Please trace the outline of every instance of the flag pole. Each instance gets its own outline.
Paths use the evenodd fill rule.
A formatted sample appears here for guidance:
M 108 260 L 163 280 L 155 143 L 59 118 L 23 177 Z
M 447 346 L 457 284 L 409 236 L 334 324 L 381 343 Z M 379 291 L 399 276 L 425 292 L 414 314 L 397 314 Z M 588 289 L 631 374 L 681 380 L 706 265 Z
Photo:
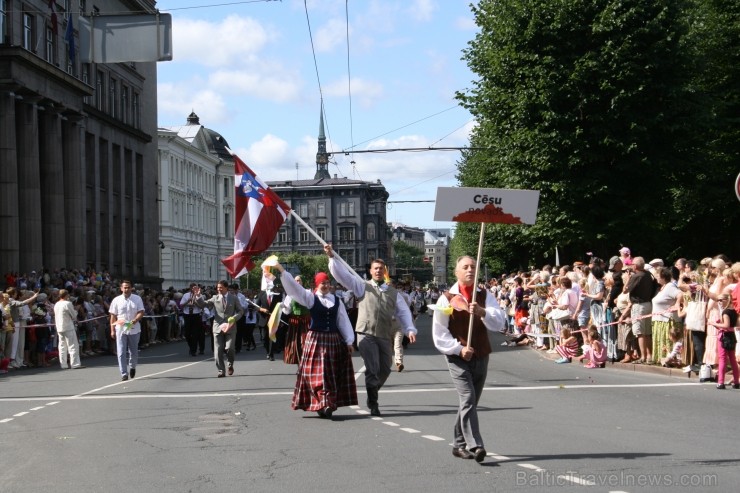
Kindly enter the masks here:
M 308 232 L 312 234 L 323 246 L 326 246 L 328 243 L 322 238 L 291 208 L 290 213 L 302 226 L 306 228 Z M 334 258 L 336 259 L 346 267 L 348 271 L 352 273 L 359 279 L 364 282 L 364 281 L 350 265 L 334 250 Z
M 471 302 L 474 302 L 476 297 L 478 284 L 478 274 L 480 266 L 480 260 L 481 258 L 483 245 L 485 228 L 485 223 L 481 223 L 481 226 L 479 239 L 478 250 L 476 258 L 476 263 L 474 281 L 473 292 Z M 469 323 L 467 341 L 467 348 L 470 348 L 474 318 L 471 313 L 471 315 L 469 318 Z

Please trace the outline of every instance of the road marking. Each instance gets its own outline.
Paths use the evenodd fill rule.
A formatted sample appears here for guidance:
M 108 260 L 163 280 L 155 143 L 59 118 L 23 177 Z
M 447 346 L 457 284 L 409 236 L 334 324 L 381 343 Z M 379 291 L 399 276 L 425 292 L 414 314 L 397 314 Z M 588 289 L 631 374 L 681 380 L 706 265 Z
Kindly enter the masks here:
M 409 433 L 413 434 L 418 433 L 422 433 L 418 430 L 417 430 L 410 428 L 400 428 L 401 430 L 406 432 Z
M 1 420 L 0 419 L 0 423 L 5 423 L 9 422 L 13 420 L 13 418 L 6 418 Z
M 365 410 L 359 409 L 358 410 L 357 408 L 356 413 L 363 415 L 369 415 L 370 413 L 370 412 Z
M 401 426 L 397 423 L 389 421 L 383 421 L 383 424 L 393 427 L 399 427 Z
M 541 472 L 545 470 L 533 464 L 524 463 L 520 463 L 516 465 L 523 468 L 524 468 L 533 470 L 537 472 Z
M 594 482 L 575 477 L 571 474 L 566 475 L 561 475 L 557 477 L 560 479 L 584 486 L 594 486 L 597 484 Z M 575 474 L 575 472 L 572 473 Z
M 29 412 L 22 412 L 12 415 L 15 417 L 19 417 L 23 416 L 27 414 L 29 414 Z
M 433 441 L 443 441 L 446 439 L 437 436 L 431 435 L 422 435 L 422 437 Z
M 362 366 L 355 374 L 355 381 L 357 381 L 363 374 L 365 370 L 365 366 Z
M 39 406 L 37 407 L 32 408 L 29 410 L 33 411 L 36 411 L 44 408 L 46 406 Z

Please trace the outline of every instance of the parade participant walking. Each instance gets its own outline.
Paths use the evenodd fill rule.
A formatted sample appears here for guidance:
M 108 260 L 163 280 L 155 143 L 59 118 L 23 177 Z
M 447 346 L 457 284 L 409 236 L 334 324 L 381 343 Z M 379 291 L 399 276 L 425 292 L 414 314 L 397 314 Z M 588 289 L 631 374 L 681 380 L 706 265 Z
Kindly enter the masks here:
M 224 377 L 226 370 L 230 376 L 235 372 L 233 367 L 235 350 L 234 346 L 236 330 L 235 325 L 236 321 L 243 316 L 243 310 L 237 298 L 228 292 L 228 283 L 224 280 L 217 282 L 217 294 L 206 300 L 201 295 L 201 290 L 199 286 L 194 289 L 195 303 L 202 308 L 209 307 L 214 313 L 212 328 L 214 340 L 214 356 L 218 372 L 217 377 Z M 224 358 L 225 354 L 228 362 L 228 369 L 225 368 Z
M 190 356 L 196 356 L 198 352 L 204 355 L 205 337 L 202 320 L 201 308 L 195 304 L 195 298 L 194 291 L 197 285 L 196 283 L 190 283 L 190 290 L 184 294 L 180 301 L 180 309 L 183 314 L 184 320 L 185 335 L 189 350 Z
M 457 259 L 455 270 L 457 281 L 449 290 L 440 297 L 433 315 L 433 339 L 436 349 L 446 356 L 450 374 L 459 396 L 459 406 L 454 427 L 453 456 L 464 459 L 474 459 L 479 463 L 487 456 L 479 429 L 477 406 L 485 383 L 491 349 L 487 331 L 495 331 L 506 327 L 506 315 L 493 295 L 487 290 L 475 287 L 475 276 L 476 260 L 468 256 L 464 256 Z M 472 338 L 468 342 L 469 319 L 473 316 Z M 449 311 L 451 305 L 462 309 Z
M 268 360 L 273 361 L 275 352 L 279 352 L 282 348 L 281 344 L 284 339 L 283 334 L 284 332 L 279 326 L 275 343 L 269 336 L 269 330 L 267 326 L 270 316 L 276 306 L 282 302 L 283 294 L 280 290 L 280 285 L 275 281 L 272 286 L 265 290 L 259 292 L 256 302 L 259 308 L 257 325 L 262 338 Z
M 322 418 L 331 418 L 334 411 L 338 408 L 357 404 L 356 386 L 351 356 L 354 350 L 353 344 L 354 334 L 345 308 L 340 299 L 331 293 L 331 285 L 328 276 L 321 271 L 314 276 L 315 292 L 303 288 L 278 262 L 275 267 L 281 274 L 281 278 L 286 294 L 294 301 L 310 310 L 311 324 L 306 335 L 291 407 L 308 411 L 315 411 Z
M 367 404 L 372 416 L 381 416 L 378 405 L 378 393 L 390 374 L 393 361 L 393 350 L 392 343 L 394 336 L 392 320 L 394 315 L 412 344 L 415 342 L 417 331 L 413 324 L 412 316 L 407 304 L 398 292 L 387 284 L 384 278 L 385 272 L 385 262 L 380 259 L 373 260 L 370 265 L 371 280 L 365 281 L 350 272 L 344 264 L 335 260 L 331 244 L 326 244 L 324 249 L 329 259 L 329 268 L 332 275 L 344 286 L 353 291 L 358 302 L 358 318 L 356 328 L 358 339 L 358 347 L 365 366 L 365 382 L 367 394 Z
M 119 368 L 122 382 L 135 377 L 138 360 L 138 345 L 141 332 L 140 321 L 144 315 L 144 305 L 140 296 L 133 293 L 133 284 L 127 280 L 123 280 L 120 285 L 121 294 L 113 299 L 109 308 L 111 331 L 111 337 L 116 339 Z
M 284 347 L 283 358 L 284 363 L 289 364 L 300 364 L 305 339 L 310 326 L 311 318 L 311 314 L 309 308 L 293 297 L 288 294 L 286 289 L 286 295 L 282 302 L 283 304 L 282 312 L 286 316 L 288 324 Z M 302 289 L 303 285 L 301 276 L 296 276 L 294 280 Z M 341 298 L 337 296 L 340 300 L 341 304 Z
M 61 289 L 58 294 L 59 300 L 54 306 L 54 317 L 58 340 L 59 361 L 62 369 L 69 369 L 68 354 L 71 362 L 71 368 L 75 369 L 84 368 L 80 361 L 79 346 L 74 323 L 77 317 L 77 312 L 72 302 L 68 301 L 69 293 L 66 289 Z

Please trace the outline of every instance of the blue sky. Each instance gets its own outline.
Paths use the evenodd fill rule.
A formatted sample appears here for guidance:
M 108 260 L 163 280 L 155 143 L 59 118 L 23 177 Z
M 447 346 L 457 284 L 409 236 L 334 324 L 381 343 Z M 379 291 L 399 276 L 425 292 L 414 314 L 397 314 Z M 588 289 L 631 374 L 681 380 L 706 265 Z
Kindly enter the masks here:
M 381 180 L 390 194 L 390 201 L 435 200 L 437 187 L 458 185 L 456 177 L 459 152 L 402 152 L 345 155 L 343 151 L 355 146 L 355 150 L 465 146 L 474 121 L 453 99 L 455 91 L 469 88 L 474 77 L 461 59 L 462 51 L 477 32 L 467 0 L 308 0 L 308 20 L 303 0 L 237 2 L 222 6 L 223 0 L 158 0 L 157 9 L 173 14 L 174 61 L 158 63 L 158 117 L 160 126 L 182 125 L 191 111 L 198 113 L 202 124 L 222 134 L 233 149 L 264 181 L 313 178 L 322 93 L 326 115 L 327 149 L 334 153 L 329 173 L 367 181 Z M 422 228 L 450 228 L 454 223 L 434 222 L 434 203 L 391 204 L 387 211 L 388 220 Z M 349 16 L 349 58 L 348 53 L 345 5 Z M 308 27 L 309 21 L 316 55 L 315 64 Z

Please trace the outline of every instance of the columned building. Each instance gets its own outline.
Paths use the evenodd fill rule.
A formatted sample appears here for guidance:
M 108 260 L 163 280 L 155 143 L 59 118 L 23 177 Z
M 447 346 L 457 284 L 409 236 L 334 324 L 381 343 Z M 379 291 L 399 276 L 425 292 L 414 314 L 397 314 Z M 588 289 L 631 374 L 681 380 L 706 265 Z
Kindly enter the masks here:
M 386 203 L 389 195 L 381 181 L 369 182 L 345 178 L 331 177 L 328 171 L 329 155 L 326 150 L 326 141 L 322 114 L 320 124 L 316 162 L 316 172 L 313 179 L 272 182 L 267 183 L 322 239 L 333 244 L 335 251 L 360 274 L 364 275 L 369 264 L 374 258 L 381 258 L 387 261 L 391 250 L 390 237 L 386 223 Z M 298 252 L 309 255 L 323 254 L 323 245 L 298 221 L 290 216 L 280 230 L 269 252 Z
M 108 270 L 114 277 L 125 277 L 147 285 L 159 285 L 158 216 L 156 212 L 156 144 L 151 140 L 156 130 L 156 63 L 81 64 L 76 52 L 71 57 L 64 35 L 71 17 L 77 23 L 80 13 L 90 15 L 94 8 L 106 12 L 156 12 L 154 0 L 104 0 L 84 2 L 58 1 L 54 2 L 57 24 L 53 26 L 49 0 L 0 0 L 0 232 L 0 265 L 4 271 L 28 272 L 45 268 L 52 270 L 60 268 Z
M 220 260 L 233 254 L 234 222 L 234 164 L 225 139 L 218 133 L 201 125 L 198 117 L 194 112 L 189 115 L 186 125 L 160 128 L 158 132 L 158 147 L 159 173 L 158 184 L 159 198 L 161 273 L 164 288 L 171 286 L 177 289 L 187 287 L 191 281 L 213 286 L 218 280 L 227 278 L 227 272 Z

